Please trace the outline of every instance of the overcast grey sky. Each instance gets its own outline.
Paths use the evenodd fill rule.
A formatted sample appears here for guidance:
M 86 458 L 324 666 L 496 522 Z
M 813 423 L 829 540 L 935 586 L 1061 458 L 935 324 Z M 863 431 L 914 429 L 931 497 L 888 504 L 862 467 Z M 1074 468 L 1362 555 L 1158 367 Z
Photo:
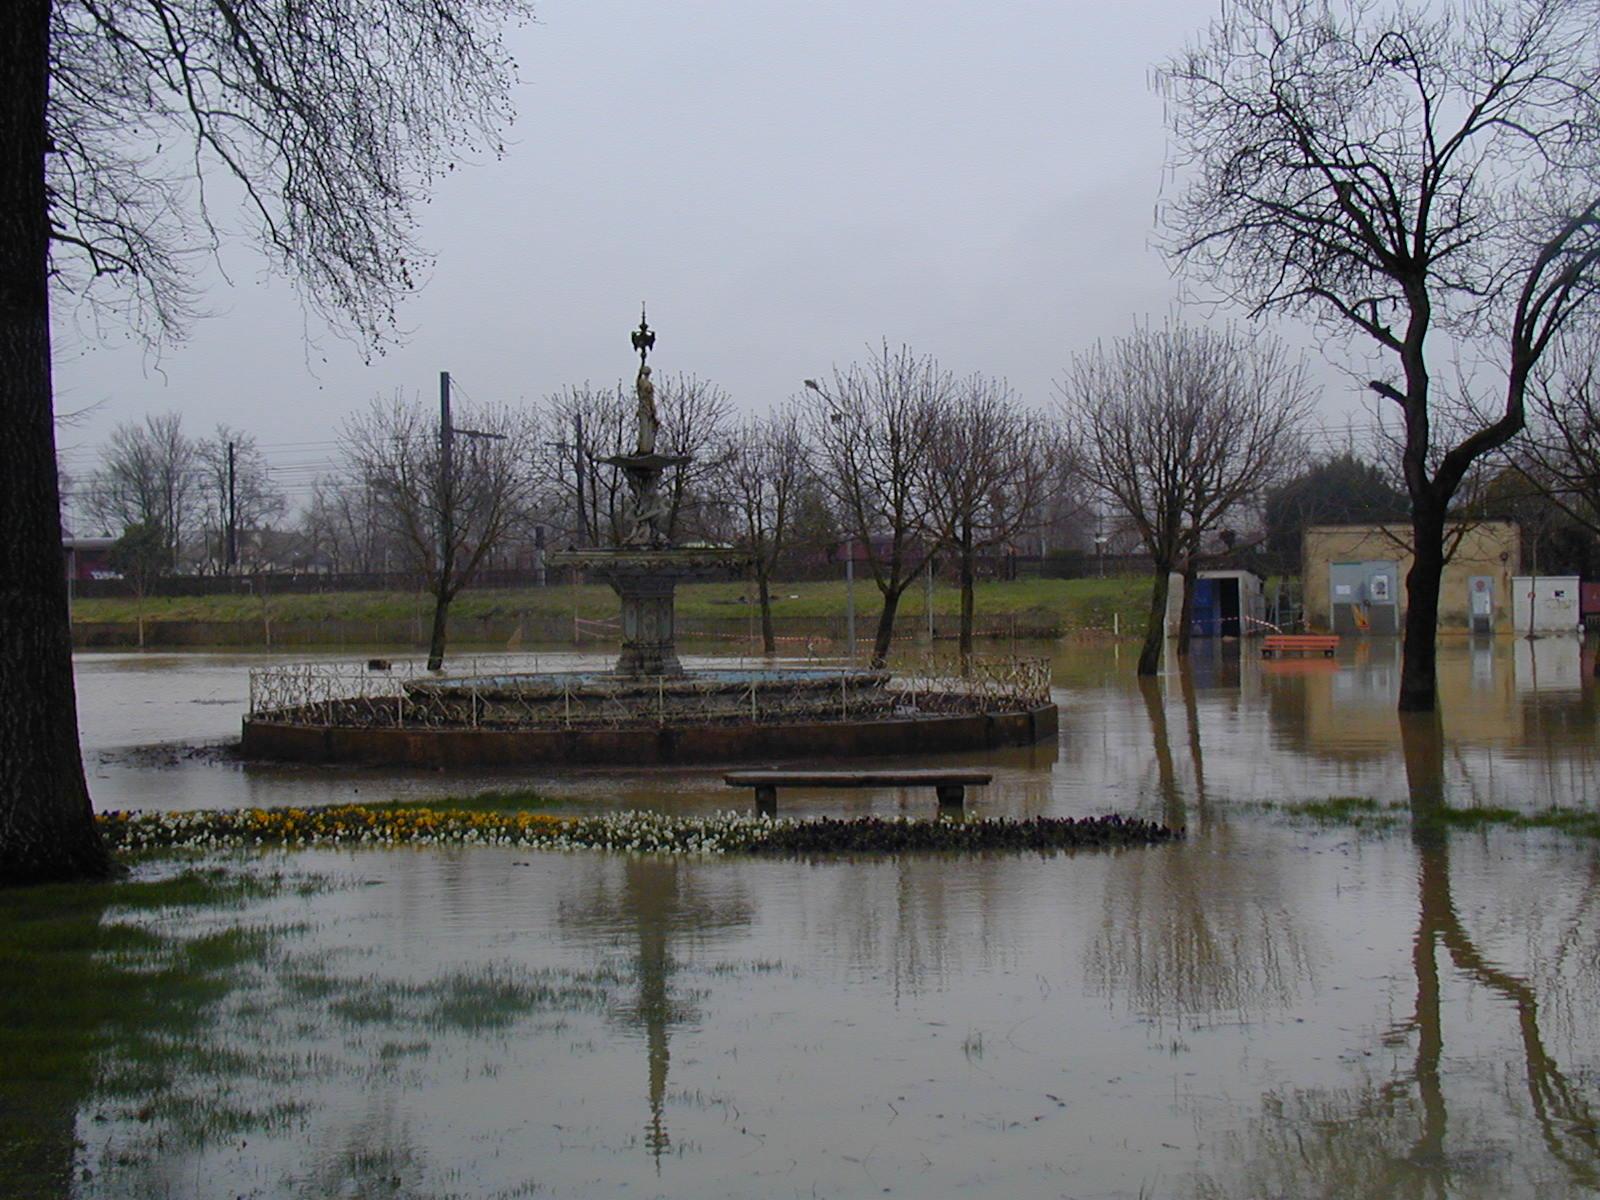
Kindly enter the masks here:
M 255 434 L 298 499 L 348 412 L 399 387 L 434 395 L 440 369 L 450 370 L 469 399 L 531 401 L 571 382 L 608 383 L 631 373 L 627 334 L 648 299 L 659 370 L 692 372 L 720 383 L 743 409 L 760 410 L 798 390 L 800 380 L 860 357 L 869 342 L 908 343 L 957 371 L 1004 375 L 1028 402 L 1046 405 L 1071 353 L 1170 311 L 1180 291 L 1153 245 L 1166 142 L 1161 100 L 1149 87 L 1153 65 L 1182 46 L 1216 12 L 1216 0 L 1126 0 L 1122 3 L 912 0 L 824 0 L 803 5 L 731 0 L 665 5 L 611 0 L 543 0 L 539 23 L 511 35 L 524 80 L 505 158 L 475 161 L 448 177 L 422 212 L 421 240 L 438 258 L 430 279 L 402 312 L 404 343 L 367 363 L 360 348 L 329 334 L 242 241 L 230 244 L 205 299 L 212 315 L 161 355 L 61 303 L 56 315 L 58 410 L 100 407 L 62 437 L 69 472 L 86 474 L 113 425 L 176 409 L 196 436 L 222 421 Z M 1346 378 L 1325 370 L 1329 421 L 1367 420 Z

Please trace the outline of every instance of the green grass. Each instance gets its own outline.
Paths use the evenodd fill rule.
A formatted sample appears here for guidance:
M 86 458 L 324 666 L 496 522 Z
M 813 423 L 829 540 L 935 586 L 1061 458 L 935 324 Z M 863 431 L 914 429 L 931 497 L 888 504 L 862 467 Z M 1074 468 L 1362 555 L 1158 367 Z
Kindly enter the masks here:
M 1444 810 L 1430 815 L 1427 819 L 1447 828 L 1458 829 L 1477 829 L 1491 827 L 1502 827 L 1521 830 L 1542 829 L 1554 831 L 1577 837 L 1600 838 L 1600 812 L 1551 809 L 1530 813 L 1495 807 Z
M 283 931 L 242 924 L 192 937 L 185 932 L 198 917 L 230 912 L 291 886 L 281 876 L 189 869 L 166 879 L 0 890 L 0 1101 L 0 1171 L 8 1197 L 52 1197 L 71 1194 L 78 1116 L 87 1106 L 125 1110 L 141 1121 L 185 1068 L 184 1057 L 241 971 L 253 968 Z
M 1109 630 L 1116 615 L 1126 636 L 1139 636 L 1147 612 L 1150 587 L 1148 576 L 1121 576 L 1104 579 L 1053 580 L 1037 579 L 979 583 L 976 593 L 976 622 L 979 629 L 1002 632 L 1010 622 L 1041 624 L 1065 633 L 1086 629 Z M 559 587 L 466 591 L 451 606 L 452 623 L 458 637 L 471 636 L 473 624 L 489 623 L 498 631 L 512 629 L 519 623 L 570 622 L 575 610 L 585 621 L 615 618 L 618 600 L 607 586 Z M 414 593 L 387 592 L 286 593 L 269 597 L 264 608 L 274 623 L 427 621 L 432 601 Z M 181 622 L 261 625 L 263 602 L 249 595 L 153 598 L 143 601 L 142 614 L 146 623 Z M 848 590 L 842 579 L 824 582 L 778 583 L 773 586 L 773 613 L 777 620 L 843 620 Z M 685 620 L 749 619 L 754 612 L 753 588 L 741 582 L 686 584 L 677 591 L 677 615 Z M 79 599 L 72 608 L 76 624 L 132 624 L 140 616 L 140 605 L 127 598 Z M 869 636 L 880 608 L 879 592 L 869 578 L 856 580 L 858 635 Z M 925 591 L 918 582 L 903 595 L 898 615 L 905 631 L 919 630 L 927 615 Z M 933 607 L 935 615 L 953 620 L 960 613 L 959 589 L 943 582 L 935 586 Z
M 1326 825 L 1343 825 L 1373 829 L 1395 829 L 1403 826 L 1432 830 L 1470 830 L 1496 828 L 1519 830 L 1550 830 L 1575 837 L 1600 838 L 1600 812 L 1553 808 L 1532 812 L 1489 806 L 1438 809 L 1415 815 L 1405 803 L 1383 803 L 1367 797 L 1331 797 L 1326 800 L 1269 807 L 1290 816 Z

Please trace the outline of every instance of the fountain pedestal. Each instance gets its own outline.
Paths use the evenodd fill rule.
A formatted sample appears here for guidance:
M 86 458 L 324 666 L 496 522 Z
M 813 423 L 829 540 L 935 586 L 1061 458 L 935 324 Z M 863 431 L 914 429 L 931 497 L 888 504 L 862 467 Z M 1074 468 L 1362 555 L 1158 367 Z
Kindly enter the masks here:
M 604 579 L 618 595 L 621 606 L 622 646 L 614 671 L 618 676 L 681 676 L 685 673 L 675 650 L 675 588 L 680 581 L 726 578 L 743 561 L 739 553 L 723 549 L 632 549 L 622 547 L 611 549 L 573 550 L 552 553 L 548 560 L 552 565 L 582 568 Z

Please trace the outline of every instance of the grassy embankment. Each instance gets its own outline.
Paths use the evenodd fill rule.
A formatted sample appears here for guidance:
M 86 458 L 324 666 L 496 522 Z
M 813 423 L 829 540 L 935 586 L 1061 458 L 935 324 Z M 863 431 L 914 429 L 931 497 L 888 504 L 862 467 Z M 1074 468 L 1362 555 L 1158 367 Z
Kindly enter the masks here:
M 80 644 L 129 644 L 142 613 L 148 644 L 265 643 L 420 642 L 431 614 L 431 600 L 422 594 L 392 592 L 280 594 L 261 599 L 250 595 L 180 597 L 81 599 L 74 604 L 73 620 Z M 1046 580 L 980 583 L 975 601 L 979 637 L 1057 637 L 1086 632 L 1141 636 L 1148 603 L 1148 578 L 1133 576 L 1102 579 Z M 459 643 L 486 644 L 571 640 L 575 616 L 586 623 L 614 621 L 617 599 L 606 585 L 592 585 L 463 592 L 452 605 L 452 639 Z M 678 589 L 677 613 L 681 636 L 747 641 L 759 639 L 758 613 L 743 582 L 689 584 Z M 847 586 L 841 581 L 778 584 L 774 590 L 774 616 L 779 637 L 837 637 L 843 632 Z M 927 627 L 925 590 L 915 584 L 902 599 L 897 627 L 899 637 L 919 638 Z M 933 611 L 938 638 L 955 637 L 959 615 L 959 590 L 941 583 L 934 590 Z M 870 640 L 879 611 L 879 595 L 870 581 L 857 581 L 857 638 Z M 606 629 L 586 628 L 585 640 L 606 640 Z

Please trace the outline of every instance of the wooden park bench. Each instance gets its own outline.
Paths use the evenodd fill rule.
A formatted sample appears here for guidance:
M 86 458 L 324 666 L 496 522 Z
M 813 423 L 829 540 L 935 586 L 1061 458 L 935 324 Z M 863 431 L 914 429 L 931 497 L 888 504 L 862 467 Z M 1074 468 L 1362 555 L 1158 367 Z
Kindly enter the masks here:
M 1277 634 L 1264 635 L 1261 646 L 1262 657 L 1270 657 L 1275 653 L 1301 652 L 1305 653 L 1320 652 L 1328 658 L 1334 655 L 1340 640 L 1338 635 L 1326 634 Z
M 963 809 L 966 787 L 988 785 L 992 779 L 992 773 L 971 770 L 907 769 L 817 771 L 751 770 L 733 772 L 724 776 L 728 786 L 754 788 L 757 810 L 764 815 L 775 815 L 777 810 L 777 788 L 782 787 L 848 788 L 914 787 L 927 786 L 935 789 L 940 811 Z

